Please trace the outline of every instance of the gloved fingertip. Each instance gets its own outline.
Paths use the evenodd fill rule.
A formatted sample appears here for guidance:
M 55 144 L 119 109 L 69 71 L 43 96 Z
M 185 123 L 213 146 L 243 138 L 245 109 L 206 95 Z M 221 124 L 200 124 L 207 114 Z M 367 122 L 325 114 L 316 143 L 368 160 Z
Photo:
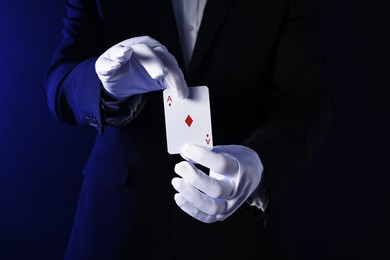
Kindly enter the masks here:
M 108 76 L 109 75 L 113 72 L 117 70 L 121 67 L 121 64 L 115 61 L 106 60 L 102 60 L 98 63 L 99 62 L 95 63 L 95 69 L 97 73 L 104 76 Z
M 186 202 L 186 201 L 179 193 L 175 193 L 177 194 L 174 194 L 174 199 L 176 203 L 179 207 L 183 206 Z
M 192 158 L 194 154 L 199 152 L 200 149 L 206 149 L 202 147 L 194 144 L 192 144 L 188 143 L 190 144 L 185 144 L 182 149 L 182 155 L 187 158 L 192 159 L 194 158 Z
M 174 168 L 175 173 L 181 172 L 180 171 L 180 170 L 182 167 L 183 162 L 180 162 L 176 164 Z
M 110 64 L 110 68 L 109 66 L 108 70 L 113 71 L 118 69 L 121 65 L 121 64 L 117 62 L 113 62 Z
M 178 188 L 180 180 L 181 179 L 176 177 L 172 179 L 171 182 L 172 186 L 176 189 Z
M 124 46 L 116 46 L 116 48 L 114 48 L 107 54 L 107 58 L 113 61 L 124 63 L 128 61 L 132 55 L 133 50 L 131 48 Z
M 123 61 L 127 61 L 130 60 L 131 57 L 133 53 L 133 50 L 130 48 L 126 48 L 123 53 L 122 58 Z
M 186 161 L 182 161 L 182 162 L 177 163 L 174 168 L 175 174 L 176 172 L 179 176 L 183 177 L 188 170 L 192 169 L 192 167 L 190 163 L 191 162 Z

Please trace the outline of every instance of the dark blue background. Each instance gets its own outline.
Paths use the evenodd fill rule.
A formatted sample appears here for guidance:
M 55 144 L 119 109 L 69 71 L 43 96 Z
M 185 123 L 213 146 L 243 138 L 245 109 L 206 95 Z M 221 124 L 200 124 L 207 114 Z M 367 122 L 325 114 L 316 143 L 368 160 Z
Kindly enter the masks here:
M 388 244 L 390 240 L 389 209 L 390 203 L 389 136 L 390 130 L 388 122 L 390 107 L 389 99 L 390 45 L 390 23 L 388 17 L 389 4 L 379 0 L 367 2 L 328 0 L 324 2 L 324 45 L 328 62 L 328 82 L 337 102 L 336 121 L 323 145 L 312 162 L 297 181 L 290 192 L 291 217 L 296 244 L 303 259 L 390 259 Z M 62 1 L 25 0 L 21 1 L 2 0 L 0 4 L 0 236 L 0 259 L 61 259 L 70 230 L 82 179 L 80 173 L 96 134 L 95 130 L 61 124 L 50 113 L 45 102 L 43 80 L 49 62 L 60 36 L 64 10 Z

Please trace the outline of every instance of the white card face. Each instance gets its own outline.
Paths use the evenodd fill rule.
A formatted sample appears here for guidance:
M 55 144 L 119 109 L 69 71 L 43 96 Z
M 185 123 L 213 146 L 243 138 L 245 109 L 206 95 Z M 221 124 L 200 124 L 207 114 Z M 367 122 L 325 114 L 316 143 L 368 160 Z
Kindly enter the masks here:
M 168 153 L 171 154 L 180 154 L 182 147 L 186 144 L 194 144 L 212 149 L 213 145 L 211 118 L 210 110 L 209 93 L 207 86 L 198 86 L 194 87 L 189 87 L 189 96 L 185 99 L 178 99 L 168 88 L 163 91 L 166 132 Z

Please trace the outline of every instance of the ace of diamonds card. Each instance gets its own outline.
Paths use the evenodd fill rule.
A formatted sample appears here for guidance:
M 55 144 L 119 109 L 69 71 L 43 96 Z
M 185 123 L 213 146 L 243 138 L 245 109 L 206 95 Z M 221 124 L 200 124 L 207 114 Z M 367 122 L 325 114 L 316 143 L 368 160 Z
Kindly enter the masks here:
M 186 144 L 194 144 L 212 149 L 213 144 L 210 108 L 209 93 L 207 86 L 197 86 L 195 87 L 189 87 L 189 96 L 185 99 L 178 99 L 168 88 L 163 91 L 166 132 L 168 154 L 180 154 L 182 147 Z

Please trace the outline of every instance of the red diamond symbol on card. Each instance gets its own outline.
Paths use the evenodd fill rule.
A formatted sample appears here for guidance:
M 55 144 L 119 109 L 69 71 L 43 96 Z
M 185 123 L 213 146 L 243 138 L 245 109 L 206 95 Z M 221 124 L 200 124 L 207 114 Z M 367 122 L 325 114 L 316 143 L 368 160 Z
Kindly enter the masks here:
M 185 120 L 185 123 L 190 127 L 193 121 L 193 119 L 189 116 L 191 115 L 188 115 Z

